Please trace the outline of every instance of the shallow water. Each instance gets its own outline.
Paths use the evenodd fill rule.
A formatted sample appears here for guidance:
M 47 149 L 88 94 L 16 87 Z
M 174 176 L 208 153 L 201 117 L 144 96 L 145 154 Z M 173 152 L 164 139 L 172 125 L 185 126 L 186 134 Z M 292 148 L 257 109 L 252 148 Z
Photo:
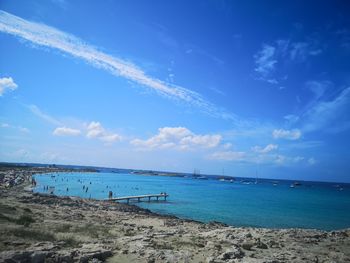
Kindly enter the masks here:
M 130 174 L 108 173 L 61 173 L 57 174 L 44 174 L 35 176 L 38 183 L 35 192 L 47 192 L 43 186 L 55 186 L 54 194 L 62 196 L 66 195 L 100 199 L 107 199 L 110 189 L 115 197 L 135 195 L 154 194 L 166 192 L 170 195 L 167 202 L 159 201 L 135 203 L 141 207 L 147 208 L 155 212 L 175 215 L 182 218 L 187 218 L 206 222 L 215 220 L 234 226 L 247 226 L 277 228 L 313 228 L 327 230 L 341 229 L 350 227 L 350 186 L 346 184 L 339 185 L 332 183 L 302 182 L 302 186 L 290 187 L 291 181 L 279 181 L 275 187 L 272 180 L 259 180 L 257 184 L 244 182 L 237 180 L 232 183 L 215 180 L 203 180 L 179 177 L 147 176 Z

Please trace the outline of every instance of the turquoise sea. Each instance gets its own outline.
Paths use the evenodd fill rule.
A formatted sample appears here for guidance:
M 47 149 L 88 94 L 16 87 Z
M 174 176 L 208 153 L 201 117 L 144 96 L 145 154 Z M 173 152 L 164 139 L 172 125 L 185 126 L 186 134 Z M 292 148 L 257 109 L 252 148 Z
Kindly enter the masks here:
M 115 197 L 134 195 L 151 194 L 166 192 L 170 195 L 167 202 L 162 201 L 142 202 L 134 204 L 158 213 L 174 215 L 183 218 L 198 220 L 204 222 L 217 221 L 236 226 L 246 226 L 276 228 L 312 228 L 326 230 L 350 228 L 350 185 L 346 184 L 311 182 L 301 182 L 301 186 L 290 187 L 293 181 L 259 179 L 256 184 L 254 179 L 248 180 L 238 177 L 234 182 L 222 181 L 215 179 L 204 180 L 187 177 L 148 176 L 123 173 L 60 173 L 58 174 L 44 174 L 35 176 L 38 183 L 35 192 L 46 192 L 45 186 L 55 186 L 54 194 L 61 196 L 78 196 L 87 198 L 104 199 L 108 198 L 108 192 L 112 190 Z

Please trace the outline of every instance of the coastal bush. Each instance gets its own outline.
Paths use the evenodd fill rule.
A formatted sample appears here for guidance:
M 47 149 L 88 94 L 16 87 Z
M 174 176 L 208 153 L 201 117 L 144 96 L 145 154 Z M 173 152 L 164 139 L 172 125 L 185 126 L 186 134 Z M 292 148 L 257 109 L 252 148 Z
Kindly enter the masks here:
M 17 210 L 15 209 L 17 208 L 9 206 L 4 204 L 0 204 L 0 212 L 3 213 L 12 213 Z
M 48 232 L 31 229 L 21 228 L 12 228 L 14 229 L 9 229 L 7 232 L 7 234 L 15 236 L 21 238 L 34 240 L 41 241 L 53 241 L 55 240 L 55 236 L 52 234 Z
M 23 210 L 28 213 L 32 213 L 31 209 L 27 208 L 24 208 Z
M 31 216 L 25 215 L 21 215 L 18 219 L 6 216 L 6 215 L 0 213 L 0 220 L 6 220 L 6 221 L 20 225 L 29 226 L 30 224 L 35 222 L 35 221 Z
M 72 225 L 68 224 L 61 224 L 63 225 L 59 225 L 55 226 L 55 227 L 56 232 L 60 232 L 64 233 L 72 231 L 71 230 Z
M 70 233 L 71 234 L 63 234 L 61 233 L 56 235 L 56 240 L 65 242 L 64 243 L 64 246 L 67 247 L 74 247 L 80 244 L 80 241 L 75 238 L 74 239 L 74 234 Z
M 168 243 L 162 243 L 154 241 L 152 241 L 151 244 L 151 246 L 155 249 L 173 250 L 173 246 L 172 246 Z
M 31 216 L 27 215 L 21 215 L 20 218 L 19 217 L 16 221 L 15 219 L 15 223 L 20 225 L 29 226 L 30 224 L 35 222 L 35 221 Z
M 10 221 L 11 223 L 12 219 L 7 216 L 0 213 L 0 220 L 3 220 Z
M 205 247 L 204 240 L 202 238 L 198 237 L 190 237 L 190 240 L 181 240 L 176 238 L 171 242 L 177 247 L 197 247 L 201 248 Z
M 130 230 L 129 228 L 125 230 L 125 236 L 134 236 L 135 234 L 135 233 L 131 228 Z
M 79 226 L 72 227 L 71 230 L 73 232 L 83 234 L 93 238 L 98 238 L 100 234 L 100 233 L 103 229 L 100 227 L 91 223 L 89 223 Z

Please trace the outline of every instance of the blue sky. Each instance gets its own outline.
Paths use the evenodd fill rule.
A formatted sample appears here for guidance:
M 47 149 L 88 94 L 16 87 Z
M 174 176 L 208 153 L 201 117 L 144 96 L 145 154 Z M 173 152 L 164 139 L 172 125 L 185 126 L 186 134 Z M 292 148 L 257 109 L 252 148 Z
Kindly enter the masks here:
M 198 169 L 203 173 L 254 177 L 257 169 L 259 177 L 350 182 L 350 139 L 350 31 L 349 4 L 344 1 L 322 1 L 317 3 L 298 1 L 144 1 L 10 1 L 2 0 L 0 6 L 0 161 L 74 164 L 189 172 Z

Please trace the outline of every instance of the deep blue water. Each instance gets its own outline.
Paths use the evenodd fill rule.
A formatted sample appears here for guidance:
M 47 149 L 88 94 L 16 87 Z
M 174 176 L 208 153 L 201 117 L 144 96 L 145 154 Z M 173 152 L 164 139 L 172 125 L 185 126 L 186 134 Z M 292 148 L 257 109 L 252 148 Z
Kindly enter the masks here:
M 341 229 L 350 227 L 350 186 L 346 184 L 339 185 L 332 183 L 302 182 L 302 186 L 290 187 L 291 181 L 279 181 L 275 187 L 272 180 L 259 180 L 257 184 L 242 182 L 237 180 L 232 183 L 215 180 L 204 180 L 189 178 L 177 177 L 147 176 L 131 174 L 105 173 L 62 173 L 58 174 L 44 174 L 35 176 L 38 183 L 35 192 L 46 192 L 43 186 L 55 186 L 55 195 L 66 195 L 100 199 L 107 199 L 109 190 L 113 191 L 114 196 L 121 196 L 150 194 L 166 192 L 170 195 L 167 202 L 141 202 L 135 204 L 159 213 L 175 215 L 179 217 L 197 220 L 206 222 L 215 220 L 235 226 L 247 226 L 277 228 L 313 228 L 327 230 Z M 88 187 L 88 191 L 83 190 L 84 185 Z

